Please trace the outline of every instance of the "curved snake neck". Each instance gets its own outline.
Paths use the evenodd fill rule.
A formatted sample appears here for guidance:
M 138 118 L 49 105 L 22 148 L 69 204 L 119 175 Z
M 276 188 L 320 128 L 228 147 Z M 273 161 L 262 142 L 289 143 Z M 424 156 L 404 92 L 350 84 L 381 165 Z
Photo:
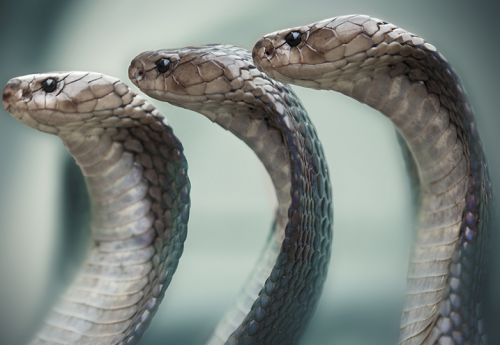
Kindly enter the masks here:
M 211 45 L 205 46 L 144 52 L 133 60 L 129 69 L 129 76 L 134 84 L 150 96 L 203 114 L 244 141 L 255 152 L 269 173 L 275 187 L 279 205 L 275 225 L 260 264 L 253 273 L 242 296 L 220 324 L 209 343 L 244 344 L 293 344 L 297 342 L 315 308 L 323 286 L 330 257 L 333 219 L 330 182 L 322 148 L 314 128 L 300 102 L 288 86 L 272 80 L 265 74 L 258 71 L 252 63 L 250 53 L 244 49 L 228 45 Z
M 19 121 L 38 130 L 57 135 L 81 168 L 91 200 L 93 245 L 78 275 L 50 313 L 31 344 L 135 344 L 143 334 L 156 310 L 176 269 L 186 236 L 190 202 L 189 197 L 190 184 L 187 175 L 187 166 L 182 146 L 157 111 L 118 79 L 95 73 L 71 72 L 30 75 L 10 80 L 3 92 L 3 106 Z M 51 91 L 48 79 L 58 85 Z
M 412 157 L 409 165 L 419 191 L 419 212 L 415 245 L 409 267 L 407 301 L 401 320 L 399 343 L 404 345 L 429 344 L 449 345 L 486 344 L 481 308 L 492 196 L 486 161 L 472 111 L 458 76 L 437 49 L 419 37 L 382 20 L 361 15 L 339 17 L 267 35 L 256 44 L 252 53 L 232 45 L 214 45 L 144 52 L 132 61 L 128 74 L 133 83 L 150 96 L 201 113 L 241 139 L 255 152 L 272 178 L 278 201 L 277 216 L 267 245 L 240 298 L 219 325 L 208 344 L 296 344 L 315 309 L 324 284 L 331 251 L 333 215 L 331 185 L 322 146 L 304 108 L 286 82 L 313 88 L 338 91 L 380 111 L 392 121 L 404 140 L 403 150 Z M 117 79 L 96 73 L 71 72 L 30 75 L 10 80 L 3 92 L 3 105 L 17 120 L 38 130 L 59 136 L 82 170 L 91 199 L 93 245 L 79 274 L 45 321 L 31 344 L 136 344 L 150 322 L 178 265 L 187 231 L 190 187 L 182 145 L 156 110 Z
M 392 121 L 410 149 L 414 158 L 419 180 L 419 213 L 416 238 L 408 274 L 407 300 L 401 321 L 399 344 L 486 344 L 481 308 L 487 245 L 489 234 L 489 212 L 492 197 L 486 161 L 472 112 L 459 78 L 443 56 L 431 45 L 421 38 L 382 20 L 361 15 L 352 15 L 328 19 L 308 25 L 284 30 L 267 35 L 257 42 L 253 50 L 254 62 L 258 68 L 278 80 L 312 88 L 338 91 L 378 110 Z

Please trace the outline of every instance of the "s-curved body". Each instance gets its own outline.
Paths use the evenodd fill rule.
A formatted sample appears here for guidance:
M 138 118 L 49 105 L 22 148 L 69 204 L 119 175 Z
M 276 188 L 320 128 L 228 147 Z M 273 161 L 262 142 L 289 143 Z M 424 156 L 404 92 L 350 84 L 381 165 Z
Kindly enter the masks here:
M 409 267 L 406 305 L 401 320 L 399 344 L 409 345 L 424 344 L 456 345 L 467 344 L 486 344 L 481 308 L 487 246 L 489 234 L 489 216 L 492 198 L 487 165 L 472 111 L 459 78 L 444 57 L 430 44 L 421 38 L 385 21 L 361 15 L 352 15 L 327 19 L 313 24 L 279 31 L 265 36 L 257 42 L 253 50 L 253 58 L 257 67 L 277 80 L 307 87 L 340 92 L 378 110 L 392 121 L 412 153 L 418 175 L 419 211 L 414 247 Z
M 315 130 L 300 102 L 288 86 L 275 81 L 256 69 L 251 60 L 250 52 L 232 45 L 209 45 L 204 46 L 144 52 L 133 60 L 129 69 L 129 76 L 133 83 L 150 96 L 200 113 L 242 139 L 257 155 L 270 175 L 276 191 L 279 206 L 274 226 L 259 265 L 255 269 L 234 309 L 230 311 L 219 325 L 209 344 L 293 344 L 297 342 L 316 306 L 326 277 L 327 268 L 330 258 L 333 218 L 331 185 L 322 147 Z
M 97 73 L 69 72 L 30 75 L 11 79 L 3 90 L 3 107 L 22 123 L 38 130 L 58 136 L 81 168 L 91 200 L 92 218 L 92 245 L 78 275 L 51 311 L 31 343 L 35 345 L 88 344 L 136 344 L 149 324 L 176 269 L 186 236 L 190 202 L 189 196 L 190 184 L 187 175 L 187 165 L 181 144 L 157 110 L 132 91 L 121 80 Z

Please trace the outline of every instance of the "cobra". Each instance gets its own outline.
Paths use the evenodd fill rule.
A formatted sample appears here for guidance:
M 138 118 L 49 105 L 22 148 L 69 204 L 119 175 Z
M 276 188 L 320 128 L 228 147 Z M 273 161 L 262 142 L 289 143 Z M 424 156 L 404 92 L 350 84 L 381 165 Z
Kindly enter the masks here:
M 489 217 L 492 197 L 487 165 L 473 114 L 459 77 L 436 48 L 421 38 L 385 21 L 362 15 L 351 15 L 328 19 L 308 25 L 279 31 L 265 36 L 255 44 L 252 55 L 257 68 L 277 80 L 311 88 L 337 91 L 375 108 L 392 121 L 409 149 L 416 175 L 419 209 L 416 237 L 408 273 L 406 305 L 401 319 L 399 345 L 428 344 L 453 345 L 486 343 L 482 312 L 482 289 L 485 277 L 486 250 L 489 234 Z
M 37 130 L 58 136 L 81 168 L 91 200 L 92 218 L 92 246 L 78 275 L 47 317 L 31 344 L 136 344 L 152 318 L 176 269 L 186 236 L 190 202 L 189 196 L 190 186 L 187 174 L 187 165 L 182 146 L 168 125 L 155 108 L 132 91 L 121 80 L 97 73 L 69 72 L 30 75 L 11 79 L 3 90 L 3 107 L 20 122 Z
M 251 60 L 250 52 L 232 45 L 209 45 L 205 46 L 143 52 L 133 60 L 129 69 L 129 76 L 133 83 L 151 97 L 198 112 L 231 132 L 246 143 L 256 154 L 270 175 L 275 188 L 278 201 L 277 216 L 266 247 L 240 298 L 218 326 L 208 344 L 293 344 L 297 342 L 315 308 L 325 280 L 331 249 L 333 216 L 331 187 L 322 147 L 315 130 L 299 100 L 287 85 L 275 81 L 256 69 Z

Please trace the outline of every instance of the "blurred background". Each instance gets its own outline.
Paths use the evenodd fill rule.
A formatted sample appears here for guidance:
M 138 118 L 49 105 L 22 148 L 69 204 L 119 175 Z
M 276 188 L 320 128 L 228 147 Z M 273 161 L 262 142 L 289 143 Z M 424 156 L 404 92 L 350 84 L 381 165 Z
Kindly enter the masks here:
M 499 87 L 497 17 L 499 5 L 493 1 L 442 0 L 438 1 L 364 0 L 341 1 L 327 0 L 255 0 L 247 2 L 228 0 L 192 0 L 188 1 L 144 0 L 67 1 L 63 0 L 0 0 L 0 85 L 19 75 L 56 70 L 80 70 L 101 72 L 120 78 L 128 83 L 127 68 L 132 58 L 142 51 L 211 43 L 230 43 L 250 49 L 259 38 L 266 33 L 339 15 L 359 13 L 371 15 L 396 24 L 427 39 L 445 55 L 462 79 L 477 117 L 477 122 L 489 160 L 496 196 L 500 196 L 500 156 L 497 150 L 500 146 Z M 392 125 L 377 112 L 341 95 L 298 88 L 294 88 L 308 110 L 323 142 L 330 168 L 334 192 L 335 218 L 333 253 L 328 279 L 316 314 L 302 344 L 383 345 L 396 343 L 400 316 L 405 297 L 405 280 L 412 237 L 413 210 L 405 167 Z M 192 188 L 192 204 L 188 239 L 178 269 L 157 315 L 140 344 L 202 344 L 237 294 L 254 264 L 271 226 L 275 201 L 270 181 L 257 158 L 244 144 L 200 115 L 152 100 L 169 121 L 185 148 Z M 79 176 L 76 168 L 58 139 L 23 126 L 0 109 L 0 344 L 26 345 L 56 296 L 70 279 L 88 245 L 87 214 L 79 212 L 86 201 Z M 488 314 L 492 324 L 500 321 L 500 265 L 500 255 L 492 249 L 493 260 L 489 284 Z M 499 344 L 498 328 L 490 331 L 490 344 Z M 494 246 L 500 245 L 499 236 L 494 234 Z

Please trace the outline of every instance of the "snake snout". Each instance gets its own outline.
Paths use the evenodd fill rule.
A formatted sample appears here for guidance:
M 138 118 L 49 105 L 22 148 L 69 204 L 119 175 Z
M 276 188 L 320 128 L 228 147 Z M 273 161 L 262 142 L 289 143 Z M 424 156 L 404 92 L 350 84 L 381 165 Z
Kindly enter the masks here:
M 254 60 L 264 61 L 268 61 L 272 59 L 275 54 L 275 49 L 273 44 L 269 39 L 263 38 L 257 42 L 254 47 L 252 51 L 252 57 Z M 256 64 L 258 69 L 262 71 L 260 64 Z
M 12 101 L 12 96 L 18 91 L 21 84 L 20 80 L 15 79 L 11 79 L 6 85 L 3 91 L 2 97 L 2 101 L 4 109 L 8 111 L 12 104 L 11 99 Z
M 128 74 L 130 79 L 134 84 L 135 85 L 139 87 L 139 81 L 140 83 L 143 79 L 145 73 L 145 69 L 142 62 L 137 59 L 132 60 L 132 61 L 128 71 Z

